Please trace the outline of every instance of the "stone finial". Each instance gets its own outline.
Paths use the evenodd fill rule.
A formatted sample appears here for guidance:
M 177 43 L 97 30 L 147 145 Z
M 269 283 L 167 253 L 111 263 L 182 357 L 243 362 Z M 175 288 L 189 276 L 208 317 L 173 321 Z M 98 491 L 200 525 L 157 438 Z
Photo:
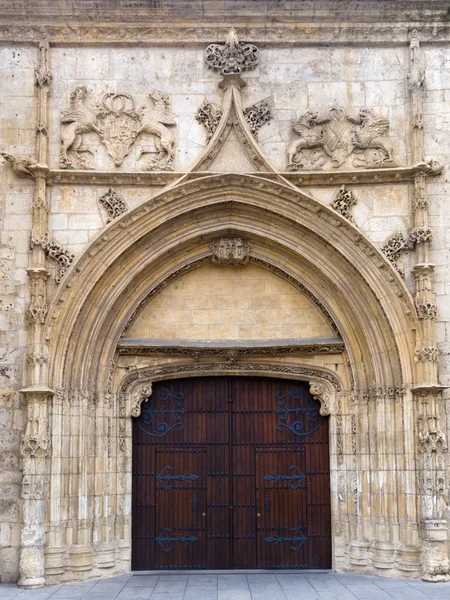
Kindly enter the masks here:
M 248 241 L 240 238 L 220 238 L 212 243 L 211 248 L 213 255 L 213 262 L 223 265 L 246 265 L 249 261 L 250 245 Z
M 259 62 L 259 49 L 253 44 L 238 41 L 238 38 L 235 30 L 231 29 L 228 34 L 225 44 L 210 44 L 205 51 L 205 63 L 212 69 L 224 75 L 238 75 L 245 71 L 255 69 Z

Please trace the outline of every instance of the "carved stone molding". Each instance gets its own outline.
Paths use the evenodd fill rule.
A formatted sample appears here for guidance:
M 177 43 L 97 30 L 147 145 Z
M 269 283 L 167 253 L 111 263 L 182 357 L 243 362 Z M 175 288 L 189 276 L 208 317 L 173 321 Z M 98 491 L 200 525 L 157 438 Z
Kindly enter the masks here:
M 213 362 L 215 363 L 175 364 L 137 370 L 125 376 L 120 385 L 118 391 L 119 395 L 127 392 L 136 386 L 166 379 L 187 376 L 195 376 L 202 373 L 220 374 L 247 373 L 252 374 L 257 373 L 264 374 L 270 377 L 279 375 L 296 378 L 306 381 L 328 382 L 335 392 L 341 391 L 341 383 L 337 376 L 330 371 L 307 365 L 293 365 L 244 362 L 240 363 L 229 363 Z
M 99 203 L 103 206 L 106 211 L 108 215 L 108 223 L 115 219 L 128 210 L 128 208 L 124 200 L 120 194 L 115 190 L 110 187 L 108 191 L 98 198 Z
M 415 350 L 415 362 L 438 362 L 439 358 L 439 349 L 436 347 L 427 347 L 421 349 Z
M 351 163 L 353 167 L 366 169 L 395 166 L 393 145 L 391 141 L 384 136 L 389 127 L 389 119 L 375 114 L 374 109 L 362 108 L 356 118 L 349 115 L 343 107 L 336 106 L 329 109 L 326 116 L 319 116 L 318 112 L 309 110 L 296 121 L 292 123 L 292 128 L 301 137 L 293 141 L 288 150 L 287 157 L 287 170 L 298 171 L 305 169 L 339 168 L 352 156 Z
M 223 112 L 221 108 L 206 100 L 204 101 L 198 110 L 195 117 L 197 122 L 203 126 L 206 132 L 206 140 L 208 144 L 216 130 L 222 116 Z
M 223 75 L 238 75 L 245 71 L 254 70 L 259 62 L 259 52 L 257 47 L 252 43 L 239 42 L 235 29 L 231 29 L 228 33 L 225 44 L 210 44 L 205 51 L 205 61 L 209 68 Z
M 139 417 L 141 413 L 141 406 L 143 402 L 147 402 L 152 393 L 152 383 L 147 383 L 137 390 L 132 400 L 130 413 L 133 418 Z
M 169 127 L 176 124 L 174 115 L 169 111 L 169 97 L 160 91 L 154 90 L 148 94 L 154 106 L 147 112 L 148 107 L 144 106 L 136 110 L 134 98 L 128 94 L 105 93 L 101 101 L 101 106 L 93 108 L 86 104 L 87 90 L 86 86 L 79 86 L 70 94 L 70 108 L 62 112 L 61 122 L 64 126 L 61 133 L 61 169 L 89 169 L 93 166 L 80 154 L 92 152 L 85 142 L 83 135 L 90 132 L 98 134 L 100 141 L 104 144 L 116 167 L 121 165 L 139 135 L 146 134 L 154 136 L 156 151 L 155 155 L 145 166 L 145 170 L 173 170 L 175 155 L 175 136 Z M 142 150 L 139 158 L 150 151 Z
M 245 108 L 243 111 L 244 117 L 249 126 L 251 132 L 253 136 L 257 139 L 259 129 L 266 123 L 270 122 L 273 119 L 270 105 L 267 100 L 263 100 L 249 107 Z
M 50 454 L 50 442 L 49 438 L 39 435 L 24 435 L 21 442 L 20 451 L 21 455 L 25 458 L 47 458 Z
M 235 265 L 245 265 L 249 263 L 250 244 L 247 240 L 240 238 L 220 238 L 212 243 L 211 248 L 213 255 L 213 262 L 224 266 Z
M 58 264 L 58 268 L 55 277 L 56 283 L 60 283 L 70 265 L 73 261 L 74 255 L 62 247 L 59 243 L 52 239 L 50 239 L 48 234 L 46 234 L 40 239 L 31 236 L 30 243 L 31 248 L 37 245 L 42 247 L 47 256 Z
M 351 222 L 354 222 L 352 214 L 352 207 L 358 202 L 352 191 L 347 189 L 345 185 L 342 185 L 339 191 L 336 196 L 331 203 L 330 206 Z

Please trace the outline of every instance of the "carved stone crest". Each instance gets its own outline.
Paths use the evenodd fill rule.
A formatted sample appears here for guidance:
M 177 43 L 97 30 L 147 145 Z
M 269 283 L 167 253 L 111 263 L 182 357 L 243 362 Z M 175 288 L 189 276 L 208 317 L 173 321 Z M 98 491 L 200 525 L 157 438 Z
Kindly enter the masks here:
M 211 248 L 213 255 L 213 262 L 223 265 L 246 265 L 249 261 L 250 245 L 248 241 L 240 238 L 220 238 L 212 243 Z
M 212 69 L 224 75 L 238 75 L 245 71 L 255 69 L 259 61 L 259 52 L 257 47 L 253 44 L 243 42 L 239 42 L 235 29 L 231 29 L 228 34 L 225 44 L 210 44 L 205 51 L 205 63 Z
M 140 115 L 136 112 L 133 98 L 128 94 L 120 94 L 108 93 L 103 96 L 101 110 L 97 113 L 98 131 L 101 140 L 106 147 L 116 166 L 120 166 L 127 155 L 139 132 L 141 123 Z
M 89 133 L 95 133 L 106 147 L 116 167 L 121 165 L 139 135 L 148 134 L 155 136 L 156 156 L 145 166 L 145 170 L 164 170 L 173 169 L 175 154 L 175 136 L 168 126 L 175 126 L 175 117 L 169 110 L 169 97 L 161 92 L 153 90 L 149 95 L 154 105 L 147 113 L 148 107 L 144 106 L 137 110 L 132 95 L 108 93 L 103 96 L 100 106 L 91 107 L 86 104 L 87 90 L 86 86 L 79 86 L 70 95 L 70 109 L 62 112 L 61 123 L 65 125 L 61 133 L 61 168 L 84 169 L 93 167 L 82 154 L 92 152 L 83 136 Z M 141 155 L 150 152 L 155 150 L 142 150 Z
M 324 117 L 320 117 L 318 112 L 308 111 L 292 124 L 292 128 L 301 137 L 292 142 L 287 152 L 287 166 L 288 170 L 296 171 L 304 169 L 339 168 L 352 156 L 350 167 L 369 168 L 390 167 L 394 166 L 393 149 L 392 143 L 383 136 L 389 128 L 389 119 L 375 114 L 372 109 L 362 108 L 356 118 L 348 115 L 343 107 L 332 107 Z

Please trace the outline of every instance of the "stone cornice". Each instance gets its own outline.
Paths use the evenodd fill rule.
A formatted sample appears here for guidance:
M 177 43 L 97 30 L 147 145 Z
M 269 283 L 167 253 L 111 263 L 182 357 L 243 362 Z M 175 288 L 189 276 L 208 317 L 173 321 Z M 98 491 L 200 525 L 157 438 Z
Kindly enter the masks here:
M 428 165 L 424 162 L 419 164 L 400 167 L 370 169 L 301 171 L 293 172 L 280 171 L 276 173 L 264 172 L 264 178 L 269 179 L 276 179 L 280 176 L 291 183 L 300 187 L 308 185 L 323 186 L 366 184 L 376 184 L 412 182 L 418 173 L 433 175 L 427 172 Z M 72 184 L 112 186 L 124 185 L 162 187 L 175 182 L 185 176 L 187 172 L 159 171 L 104 171 L 82 170 L 58 170 L 49 171 L 47 178 L 48 185 Z M 193 171 L 189 173 L 190 178 L 198 178 L 212 175 L 213 173 L 206 171 Z
M 203 27 L 196 24 L 172 24 L 167 27 L 164 23 L 147 26 L 129 23 L 93 24 L 68 24 L 64 23 L 46 24 L 26 24 L 6 22 L 0 23 L 0 42 L 32 42 L 37 43 L 45 41 L 55 44 L 124 44 L 190 44 L 220 42 L 225 38 L 230 26 L 234 26 L 238 35 L 241 40 L 259 43 L 283 45 L 308 45 L 321 43 L 334 44 L 406 44 L 414 37 L 425 43 L 440 42 L 450 40 L 450 24 L 441 21 L 429 22 L 420 22 L 375 23 L 346 23 L 298 24 L 290 23 L 269 25 L 232 23 L 226 24 L 206 23 Z

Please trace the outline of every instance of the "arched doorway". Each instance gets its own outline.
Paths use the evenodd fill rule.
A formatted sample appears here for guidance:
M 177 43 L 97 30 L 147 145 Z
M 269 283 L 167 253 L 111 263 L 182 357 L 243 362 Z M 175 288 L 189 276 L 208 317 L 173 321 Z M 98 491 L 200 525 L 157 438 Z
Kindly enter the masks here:
M 156 383 L 138 418 L 133 421 L 132 564 L 133 570 L 156 569 L 178 569 L 331 568 L 331 527 L 328 419 L 320 414 L 320 402 L 312 396 L 306 382 L 262 377 L 221 376 L 180 379 Z

